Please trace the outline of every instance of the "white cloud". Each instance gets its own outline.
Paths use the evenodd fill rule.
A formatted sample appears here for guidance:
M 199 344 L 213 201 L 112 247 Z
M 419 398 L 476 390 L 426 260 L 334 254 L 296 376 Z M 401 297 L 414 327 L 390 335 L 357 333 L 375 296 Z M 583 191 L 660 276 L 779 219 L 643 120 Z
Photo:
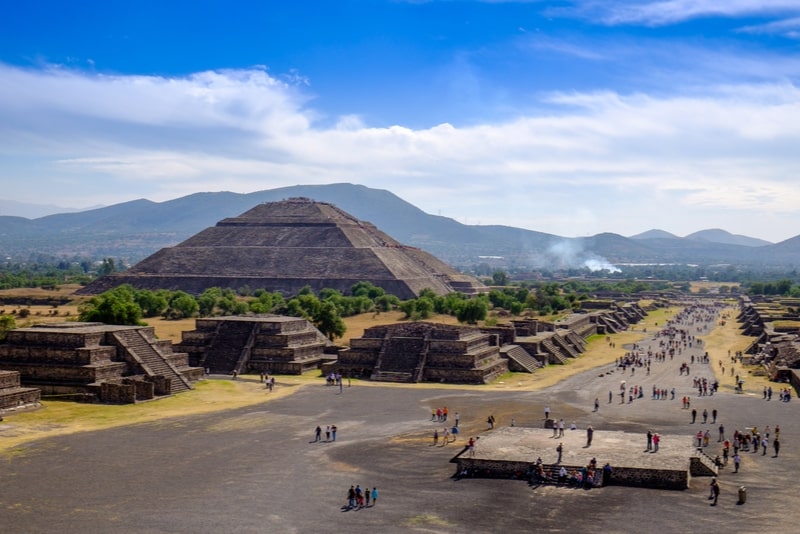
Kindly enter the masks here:
M 505 122 L 460 128 L 447 123 L 420 130 L 401 126 L 374 129 L 355 116 L 342 117 L 331 127 L 320 127 L 305 95 L 260 70 L 204 72 L 181 78 L 105 76 L 55 69 L 32 71 L 0 65 L 0 110 L 0 173 L 14 178 L 9 195 L 19 200 L 80 205 L 114 202 L 142 197 L 161 201 L 201 190 L 245 192 L 289 185 L 350 182 L 388 189 L 425 210 L 473 223 L 515 225 L 568 236 L 609 231 L 631 234 L 657 226 L 681 234 L 712 226 L 771 239 L 788 237 L 800 227 L 796 214 L 800 199 L 795 175 L 800 165 L 800 88 L 790 83 L 725 85 L 688 95 L 658 96 L 612 92 L 554 93 L 541 100 L 540 112 Z M 648 226 L 632 228 L 632 219 Z
M 717 16 L 730 17 L 786 15 L 800 13 L 800 6 L 796 0 L 618 0 L 614 1 L 578 0 L 576 4 L 577 12 L 589 17 L 597 17 L 606 24 L 630 24 L 639 23 L 656 26 L 676 23 L 695 18 Z

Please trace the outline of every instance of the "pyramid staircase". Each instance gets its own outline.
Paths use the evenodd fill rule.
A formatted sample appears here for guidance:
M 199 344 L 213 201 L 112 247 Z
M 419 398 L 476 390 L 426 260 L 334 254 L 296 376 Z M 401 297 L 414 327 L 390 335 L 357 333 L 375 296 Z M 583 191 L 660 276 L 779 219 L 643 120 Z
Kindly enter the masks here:
M 555 333 L 551 338 L 555 344 L 561 348 L 568 356 L 572 358 L 576 358 L 579 356 L 579 352 L 575 350 L 573 346 L 563 337 L 559 333 Z
M 214 337 L 200 364 L 214 374 L 231 374 L 240 363 L 244 351 L 249 351 L 247 344 L 253 337 L 253 331 L 257 325 L 243 321 L 219 321 L 217 328 L 217 333 Z
M 403 382 L 415 382 L 415 372 L 419 370 L 419 377 L 422 377 L 422 366 L 424 362 L 424 354 L 425 340 L 417 338 L 387 337 L 384 341 L 378 361 L 371 376 L 371 380 L 380 381 Z
M 553 363 L 561 364 L 565 364 L 568 362 L 568 358 L 564 355 L 559 347 L 554 344 L 552 340 L 550 338 L 542 340 L 541 344 L 547 351 L 549 356 L 549 360 Z
M 522 347 L 518 345 L 508 345 L 500 350 L 509 359 L 528 372 L 532 373 L 543 366 L 542 363 L 532 356 Z
M 581 353 L 585 352 L 586 346 L 586 339 L 577 332 L 570 330 L 565 337 L 569 343 L 570 342 L 577 352 Z
M 192 390 L 191 383 L 180 372 L 176 367 L 172 364 L 143 336 L 139 330 L 132 329 L 113 332 L 113 338 L 142 369 L 148 377 L 163 376 L 171 380 L 171 394 Z

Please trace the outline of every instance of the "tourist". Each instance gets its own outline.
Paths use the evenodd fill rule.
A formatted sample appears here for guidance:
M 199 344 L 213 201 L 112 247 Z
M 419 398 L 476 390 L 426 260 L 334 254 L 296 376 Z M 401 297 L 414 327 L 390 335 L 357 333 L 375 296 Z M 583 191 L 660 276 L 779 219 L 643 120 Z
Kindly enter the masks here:
M 369 489 L 368 486 L 365 486 L 364 494 L 365 500 L 365 507 L 370 507 L 371 493 Z
M 712 424 L 716 424 L 716 421 L 718 413 L 716 408 L 715 407 L 712 411 Z
M 318 424 L 315 430 L 315 442 L 319 442 L 321 439 L 321 428 Z
M 335 425 L 331 425 L 331 431 L 332 441 L 336 441 L 337 432 L 337 428 Z
M 653 443 L 652 442 L 653 438 L 653 434 L 651 430 L 648 430 L 647 434 L 646 451 L 651 451 Z
M 766 452 L 768 447 L 769 441 L 767 437 L 766 436 L 762 438 L 762 455 L 766 455 Z
M 443 441 L 442 446 L 444 446 L 448 444 L 449 442 L 449 437 L 450 435 L 449 430 L 448 428 L 444 428 L 443 433 Z
M 594 405 L 594 412 L 598 412 L 599 410 L 599 398 L 595 398 Z
M 330 426 L 329 424 L 326 428 L 325 435 L 326 433 L 326 440 L 324 441 L 328 442 L 330 441 L 331 433 Z
M 457 428 L 459 426 L 460 416 L 459 412 L 455 412 L 454 417 L 455 425 L 453 425 Z
M 564 436 L 565 424 L 563 418 L 559 420 L 558 425 L 558 437 L 562 437 Z
M 442 409 L 442 421 L 446 422 L 448 417 L 448 409 L 445 405 Z
M 692 417 L 692 419 L 691 423 L 694 424 L 696 420 L 697 412 L 697 410 L 696 409 L 692 409 L 691 413 Z
M 734 473 L 738 473 L 739 471 L 740 463 L 741 459 L 738 453 L 739 452 L 735 452 L 733 458 L 735 470 Z
M 587 439 L 587 443 L 586 447 L 587 447 L 591 446 L 594 432 L 593 428 L 590 424 L 587 428 L 586 433 Z
M 437 419 L 437 410 L 436 408 L 432 408 L 431 411 L 431 421 L 436 421 Z
M 474 457 L 475 455 L 475 439 L 471 436 L 468 441 L 468 456 L 470 457 Z
M 373 507 L 377 502 L 378 498 L 378 491 L 376 487 L 373 487 L 371 494 L 372 499 L 373 503 Z
M 562 459 L 563 449 L 563 442 L 557 446 L 556 450 L 558 454 L 557 462 L 555 463 L 561 463 Z
M 433 433 L 433 446 L 437 446 L 438 444 L 438 437 L 439 439 L 438 429 L 435 429 Z
M 356 499 L 355 487 L 351 485 L 351 487 L 348 491 L 348 509 L 355 509 Z
M 776 436 L 774 440 L 773 439 L 773 443 L 774 453 L 775 451 L 774 457 L 778 457 L 780 449 L 780 443 L 777 436 L 778 432 L 777 431 L 777 426 L 776 429 Z
M 708 413 L 707 409 L 704 409 L 702 414 L 703 416 L 703 424 L 706 424 L 707 422 L 708 417 Z
M 547 406 L 545 408 L 545 418 L 546 420 L 549 419 L 550 413 L 550 408 L 551 407 Z
M 724 425 L 722 424 L 721 423 L 718 429 L 719 433 L 719 435 L 718 442 L 722 442 L 725 441 L 724 430 Z
M 659 448 L 660 440 L 661 439 L 659 434 L 658 433 L 654 433 L 653 438 L 653 453 L 658 452 Z
M 720 487 L 718 482 L 716 478 L 712 478 L 711 487 L 711 492 L 713 494 L 709 497 L 713 499 L 712 506 L 717 506 L 718 499 L 720 492 Z

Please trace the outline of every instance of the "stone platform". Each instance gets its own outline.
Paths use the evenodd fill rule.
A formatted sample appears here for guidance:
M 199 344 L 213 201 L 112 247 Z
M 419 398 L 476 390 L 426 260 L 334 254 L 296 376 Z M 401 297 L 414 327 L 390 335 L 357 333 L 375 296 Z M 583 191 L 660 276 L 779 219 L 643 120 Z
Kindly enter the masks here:
M 495 429 L 480 435 L 476 442 L 474 457 L 470 457 L 466 448 L 452 460 L 458 464 L 458 473 L 466 469 L 477 476 L 499 478 L 514 478 L 527 471 L 538 457 L 551 472 L 562 465 L 569 469 L 578 469 L 589 464 L 591 458 L 596 458 L 598 470 L 608 462 L 613 468 L 612 475 L 604 477 L 603 484 L 621 485 L 667 489 L 688 489 L 692 475 L 715 475 L 716 471 L 712 459 L 696 449 L 692 436 L 684 435 L 662 435 L 658 453 L 646 451 L 646 435 L 595 429 L 591 446 L 586 446 L 586 429 L 566 430 L 562 438 L 554 438 L 552 429 L 506 427 Z M 556 450 L 559 443 L 563 443 L 562 463 L 557 464 L 558 454 Z M 458 440 L 462 443 L 470 437 L 464 436 Z

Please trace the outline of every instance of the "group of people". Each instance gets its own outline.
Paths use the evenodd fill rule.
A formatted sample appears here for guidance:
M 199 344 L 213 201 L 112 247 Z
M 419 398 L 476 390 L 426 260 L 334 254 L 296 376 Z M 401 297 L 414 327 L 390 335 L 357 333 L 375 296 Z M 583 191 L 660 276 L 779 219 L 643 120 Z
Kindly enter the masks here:
M 360 485 L 352 486 L 352 484 L 347 494 L 348 501 L 347 510 L 356 510 L 376 505 L 378 498 L 378 491 L 376 487 L 373 487 L 371 491 L 368 486 L 362 489 Z
M 336 441 L 337 433 L 338 429 L 336 425 L 327 425 L 325 431 L 325 442 Z M 314 442 L 318 442 L 322 441 L 322 430 L 321 426 L 317 425 L 315 429 L 315 438 Z

